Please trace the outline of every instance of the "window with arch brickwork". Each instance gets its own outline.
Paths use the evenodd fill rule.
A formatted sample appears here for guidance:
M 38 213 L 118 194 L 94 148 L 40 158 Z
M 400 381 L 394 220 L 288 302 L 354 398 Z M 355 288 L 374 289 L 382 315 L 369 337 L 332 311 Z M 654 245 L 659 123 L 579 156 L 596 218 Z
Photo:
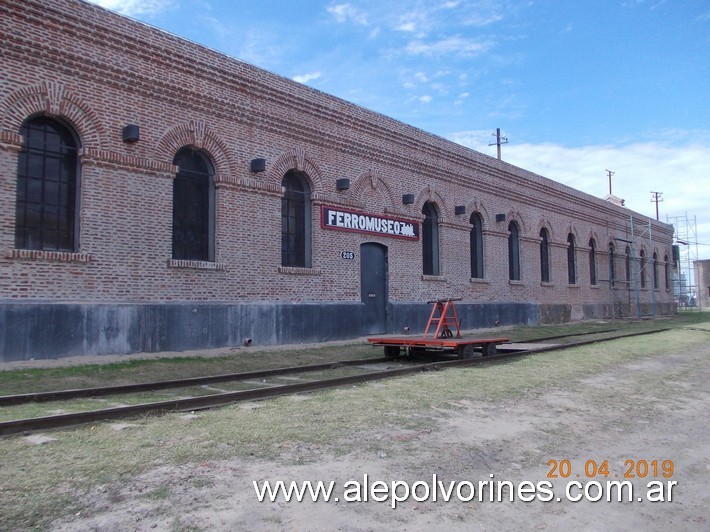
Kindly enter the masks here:
M 470 251 L 471 273 L 471 277 L 480 279 L 484 277 L 483 258 L 483 244 L 482 229 L 483 223 L 481 215 L 479 213 L 473 212 L 470 218 L 471 227 L 470 236 Z
M 173 221 L 172 258 L 178 260 L 214 261 L 215 251 L 214 237 L 215 201 L 214 171 L 212 164 L 206 154 L 190 145 L 180 149 L 174 157 L 173 164 L 178 166 L 178 172 L 173 182 Z
M 520 253 L 519 230 L 517 223 L 513 221 L 511 221 L 508 227 L 509 234 L 508 241 L 509 276 L 509 280 L 517 281 L 521 280 L 520 259 Z
M 542 228 L 540 231 L 540 236 L 541 240 L 540 245 L 540 255 L 541 277 L 541 282 L 550 282 L 550 273 L 549 250 L 549 235 L 546 228 Z
M 425 217 L 422 226 L 422 243 L 423 265 L 423 274 L 436 276 L 440 275 L 439 254 L 438 211 L 435 203 L 429 201 L 424 204 L 422 209 L 422 213 Z
M 287 267 L 311 267 L 310 246 L 310 225 L 311 213 L 310 188 L 304 174 L 295 170 L 290 170 L 284 176 L 282 182 L 283 193 L 281 207 L 281 265 Z
M 568 279 L 568 284 L 575 285 L 577 281 L 576 274 L 575 243 L 574 234 L 569 233 L 567 240 L 568 245 L 567 250 Z
M 15 248 L 22 249 L 74 252 L 77 246 L 78 221 L 77 210 L 79 172 L 77 151 L 79 147 L 78 137 L 73 130 L 59 121 L 43 116 L 38 116 L 25 121 L 19 131 L 24 140 L 18 158 L 15 221 Z

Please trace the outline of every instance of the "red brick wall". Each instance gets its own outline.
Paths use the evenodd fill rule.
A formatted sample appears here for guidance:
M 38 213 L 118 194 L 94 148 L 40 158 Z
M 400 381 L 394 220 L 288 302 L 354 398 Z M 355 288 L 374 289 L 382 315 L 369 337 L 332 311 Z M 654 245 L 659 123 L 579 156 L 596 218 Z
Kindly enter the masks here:
M 290 301 L 359 301 L 359 261 L 342 260 L 340 250 L 358 251 L 361 242 L 376 241 L 389 247 L 390 301 L 420 301 L 449 295 L 469 301 L 511 301 L 535 303 L 571 303 L 574 317 L 581 317 L 582 304 L 609 302 L 607 245 L 616 237 L 629 239 L 629 215 L 643 232 L 650 220 L 555 182 L 137 22 L 77 0 L 1 0 L 0 53 L 3 63 L 0 97 L 0 299 L 98 302 L 283 300 Z M 20 124 L 35 113 L 48 113 L 70 123 L 81 139 L 80 239 L 77 254 L 29 253 L 14 250 L 15 183 Z M 171 262 L 172 182 L 176 170 L 171 163 L 176 151 L 189 143 L 206 150 L 216 170 L 216 261 L 208 264 Z M 440 212 L 440 277 L 422 278 L 422 243 L 320 228 L 320 205 L 325 204 L 419 220 L 423 203 L 434 200 Z M 312 190 L 312 269 L 280 268 L 281 178 L 290 168 L 307 172 Z M 476 210 L 484 217 L 484 280 L 470 280 L 468 217 Z M 521 282 L 508 282 L 507 227 L 512 219 L 520 226 Z M 672 227 L 652 220 L 654 244 L 638 239 L 647 255 L 671 256 Z M 550 233 L 551 284 L 540 283 L 539 232 L 545 226 Z M 567 286 L 567 233 L 576 235 L 578 286 Z M 590 287 L 587 243 L 592 236 L 597 241 L 597 287 Z M 121 128 L 128 123 L 140 124 L 141 140 L 133 145 L 121 142 Z M 250 174 L 249 161 L 257 156 L 267 158 L 267 172 Z M 673 300 L 662 279 L 655 301 L 667 303 Z M 617 279 L 623 279 L 623 242 L 617 247 Z M 348 192 L 336 192 L 335 179 L 350 178 L 352 186 Z M 406 193 L 416 194 L 415 205 L 402 206 L 401 196 Z M 643 302 L 651 301 L 650 281 L 640 295 Z M 455 205 L 466 205 L 466 215 L 454 215 Z M 495 214 L 506 214 L 506 222 L 495 222 Z

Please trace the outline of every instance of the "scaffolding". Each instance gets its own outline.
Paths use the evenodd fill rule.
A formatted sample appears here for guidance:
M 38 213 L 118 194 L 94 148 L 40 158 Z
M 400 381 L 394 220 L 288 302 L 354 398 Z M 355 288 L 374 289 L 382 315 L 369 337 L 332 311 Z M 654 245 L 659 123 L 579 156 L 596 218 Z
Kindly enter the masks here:
M 647 223 L 639 224 L 630 214 L 628 226 L 624 228 L 623 234 L 611 235 L 615 245 L 619 242 L 621 248 L 625 250 L 624 254 L 615 254 L 614 259 L 609 261 L 609 279 L 611 319 L 624 317 L 624 308 L 628 308 L 628 314 L 637 318 L 647 315 L 655 317 L 657 313 L 656 298 L 656 291 L 658 280 L 657 262 L 653 255 L 654 246 L 652 225 L 650 218 Z M 644 314 L 640 295 L 649 280 L 652 284 L 651 291 L 650 313 Z M 624 257 L 624 280 L 617 278 L 615 261 L 617 257 Z M 651 257 L 640 257 L 638 252 L 645 247 L 651 251 Z M 626 290 L 619 290 L 617 285 L 625 285 Z M 650 276 L 648 269 L 652 269 Z
M 687 213 L 683 216 L 667 217 L 667 223 L 672 224 L 674 228 L 674 246 L 673 250 L 674 270 L 674 295 L 679 309 L 688 310 L 700 310 L 699 302 L 693 264 L 698 260 L 697 217 L 690 218 Z

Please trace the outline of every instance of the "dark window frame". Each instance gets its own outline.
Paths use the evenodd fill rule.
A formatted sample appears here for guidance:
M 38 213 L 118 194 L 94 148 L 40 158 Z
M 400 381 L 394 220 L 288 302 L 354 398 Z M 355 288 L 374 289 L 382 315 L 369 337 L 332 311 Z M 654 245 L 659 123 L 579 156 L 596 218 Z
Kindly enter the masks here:
M 427 201 L 422 208 L 422 213 L 424 217 L 422 224 L 421 241 L 422 239 L 422 270 L 424 275 L 429 275 L 436 276 L 440 275 L 439 242 L 439 215 L 438 208 L 435 202 Z
M 549 235 L 546 228 L 542 228 L 540 231 L 540 236 L 541 240 L 540 245 L 540 254 L 541 276 L 541 282 L 549 283 L 550 279 L 549 243 Z
M 307 268 L 311 267 L 311 189 L 306 174 L 295 170 L 288 170 L 282 180 L 281 221 L 281 265 L 285 267 L 296 267 Z
M 575 238 L 573 233 L 569 233 L 567 239 L 568 246 L 567 249 L 568 280 L 568 284 L 573 285 L 577 285 L 576 260 L 576 247 Z
M 609 245 L 609 272 L 610 286 L 614 288 L 616 280 L 615 263 L 615 249 L 614 244 L 610 242 Z
M 176 260 L 192 260 L 212 262 L 215 260 L 215 214 L 216 192 L 214 180 L 214 167 L 208 154 L 197 148 L 187 145 L 178 150 L 172 162 L 179 168 L 173 182 L 172 245 L 172 258 Z
M 508 252 L 509 274 L 509 281 L 521 281 L 520 252 L 520 242 L 519 227 L 515 221 L 510 221 L 508 228 L 509 235 L 508 238 Z
M 483 228 L 482 230 L 483 222 L 482 217 L 478 212 L 472 213 L 469 221 L 472 225 L 470 233 L 470 252 L 471 274 L 471 278 L 475 278 L 480 279 L 484 278 L 483 247 Z
M 658 270 L 658 256 L 657 252 L 653 252 L 653 268 L 652 272 L 653 278 L 653 286 L 654 290 L 655 290 L 659 289 Z
M 596 262 L 596 242 L 592 237 L 589 241 L 589 263 L 590 281 L 590 285 L 594 286 L 597 285 Z
M 80 163 L 78 155 L 80 140 L 74 129 L 62 121 L 42 115 L 36 115 L 25 120 L 19 130 L 24 142 L 18 155 L 15 218 L 15 248 L 22 249 L 74 252 L 78 250 L 79 236 Z
M 646 288 L 646 274 L 645 270 L 646 264 L 646 258 L 644 250 L 640 250 L 639 258 L 640 262 L 639 270 L 640 272 L 640 282 L 641 288 Z

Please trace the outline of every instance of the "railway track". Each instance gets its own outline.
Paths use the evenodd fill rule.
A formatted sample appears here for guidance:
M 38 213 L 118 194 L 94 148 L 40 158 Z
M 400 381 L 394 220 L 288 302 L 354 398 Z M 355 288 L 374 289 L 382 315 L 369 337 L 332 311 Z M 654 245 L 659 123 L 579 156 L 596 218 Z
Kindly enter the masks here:
M 371 371 L 365 370 L 359 374 L 244 390 L 224 392 L 200 396 L 188 397 L 87 411 L 12 420 L 0 422 L 0 436 L 73 426 L 86 423 L 174 411 L 191 411 L 217 407 L 236 402 L 257 400 L 336 387 L 437 370 L 475 365 L 526 355 L 546 352 L 636 336 L 659 333 L 670 329 L 659 329 L 580 341 L 532 349 L 504 352 L 488 357 L 468 359 L 441 360 L 419 364 L 407 364 L 400 367 Z M 43 392 L 5 396 L 0 396 L 0 406 L 15 405 L 30 402 L 41 402 L 132 393 L 232 381 L 246 380 L 337 369 L 343 367 L 356 367 L 395 361 L 389 358 L 373 358 L 276 369 L 128 385 Z M 528 340 L 527 344 L 564 337 L 581 336 L 572 334 Z
M 150 391 L 193 386 L 200 386 L 224 382 L 228 382 L 267 378 L 271 377 L 329 370 L 334 368 L 386 362 L 392 361 L 388 358 L 382 357 L 371 359 L 359 359 L 309 365 L 305 365 L 237 373 L 222 374 L 209 376 L 122 385 L 28 393 L 4 396 L 0 396 L 0 406 L 14 405 L 32 402 L 42 402 L 89 397 L 93 397 Z

